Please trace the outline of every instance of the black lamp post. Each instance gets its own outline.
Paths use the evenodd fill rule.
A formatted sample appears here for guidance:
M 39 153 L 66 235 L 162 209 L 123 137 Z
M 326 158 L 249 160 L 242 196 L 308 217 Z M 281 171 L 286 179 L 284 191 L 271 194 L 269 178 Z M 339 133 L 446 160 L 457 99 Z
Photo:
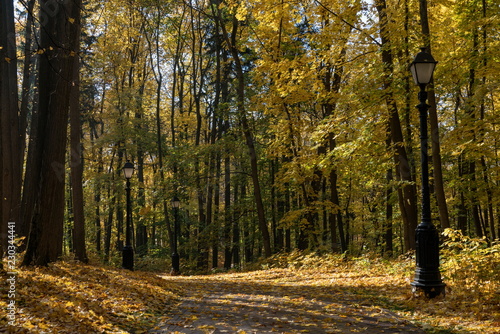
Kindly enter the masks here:
M 123 168 L 124 175 L 126 179 L 126 197 L 127 195 L 126 211 L 127 215 L 126 220 L 126 238 L 125 245 L 122 250 L 122 268 L 130 270 L 134 270 L 134 252 L 133 248 L 131 244 L 131 232 L 132 216 L 131 212 L 130 181 L 135 169 L 134 165 L 131 162 L 127 161 Z
M 418 96 L 420 104 L 416 106 L 420 112 L 421 170 L 422 194 L 422 216 L 421 221 L 416 230 L 416 271 L 414 280 L 411 284 L 414 293 L 422 292 L 427 298 L 433 298 L 445 293 L 445 285 L 442 281 L 439 269 L 439 237 L 438 232 L 431 220 L 430 195 L 429 182 L 428 157 L 428 140 L 427 113 L 430 106 L 426 104 L 427 94 L 425 87 L 431 81 L 434 70 L 437 63 L 431 55 L 427 53 L 424 47 L 422 51 L 418 53 L 410 66 L 411 73 L 415 82 L 421 88 Z
M 173 241 L 173 247 L 172 258 L 172 268 L 171 275 L 180 275 L 180 260 L 177 248 L 178 230 L 179 230 L 178 223 L 178 212 L 180 205 L 180 201 L 177 196 L 174 196 L 171 202 L 172 207 L 174 212 L 174 218 Z

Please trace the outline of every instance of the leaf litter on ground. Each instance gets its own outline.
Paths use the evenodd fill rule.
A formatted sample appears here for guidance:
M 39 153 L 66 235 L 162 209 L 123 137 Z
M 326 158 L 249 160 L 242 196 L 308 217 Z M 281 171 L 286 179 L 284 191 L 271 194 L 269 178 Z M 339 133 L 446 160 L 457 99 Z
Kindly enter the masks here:
M 323 317 L 325 312 L 335 313 L 339 318 L 348 318 L 353 325 L 362 320 L 358 313 L 361 308 L 365 317 L 399 325 L 401 321 L 416 324 L 429 333 L 500 333 L 500 284 L 498 280 L 485 280 L 464 278 L 445 265 L 443 275 L 447 288 L 447 297 L 430 300 L 416 298 L 411 294 L 410 284 L 414 268 L 414 260 L 411 256 L 394 260 L 385 260 L 370 256 L 348 259 L 341 256 L 325 255 L 321 256 L 293 253 L 286 255 L 279 255 L 259 265 L 258 270 L 223 273 L 209 275 L 168 277 L 145 271 L 130 271 L 96 265 L 86 265 L 68 261 L 59 262 L 43 268 L 23 268 L 18 272 L 16 284 L 16 326 L 9 328 L 6 313 L 7 299 L 0 299 L 0 328 L 9 333 L 144 333 L 169 319 L 169 314 L 186 295 L 195 301 L 211 297 L 214 326 L 233 320 L 225 312 L 221 315 L 217 307 L 221 305 L 233 313 L 244 312 L 249 294 L 263 308 L 272 303 L 284 308 L 302 308 L 308 312 L 293 322 L 312 323 Z M 348 300 L 348 304 L 324 303 L 321 309 L 308 309 L 315 301 L 330 301 L 334 298 Z M 275 322 L 276 330 L 286 331 L 290 320 L 277 316 Z M 184 326 L 199 320 L 197 314 L 181 321 Z M 253 319 L 254 314 L 244 314 L 240 319 Z M 7 292 L 3 284 L 0 293 L 5 297 Z
M 155 324 L 156 320 L 165 310 L 168 305 L 176 303 L 178 285 L 171 284 L 151 273 L 138 271 L 134 272 L 96 265 L 86 265 L 73 262 L 58 262 L 46 267 L 34 267 L 20 268 L 16 280 L 16 309 L 15 326 L 9 326 L 7 317 L 3 313 L 6 309 L 8 300 L 3 297 L 0 301 L 0 311 L 0 332 L 21 333 L 142 333 Z M 6 291 L 1 291 L 2 296 L 6 296 Z

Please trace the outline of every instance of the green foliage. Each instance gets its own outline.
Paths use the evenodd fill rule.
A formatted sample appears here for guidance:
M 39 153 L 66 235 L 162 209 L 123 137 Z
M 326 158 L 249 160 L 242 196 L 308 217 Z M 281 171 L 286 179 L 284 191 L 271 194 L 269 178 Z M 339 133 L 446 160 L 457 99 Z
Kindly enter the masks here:
M 151 256 L 147 255 L 148 256 L 136 257 L 134 269 L 139 270 L 154 272 L 168 272 L 171 268 L 171 263 L 170 259 L 166 256 L 162 257 Z
M 271 0 L 220 1 L 223 19 L 216 23 L 212 2 L 201 2 L 193 8 L 186 2 L 171 2 L 162 7 L 158 1 L 138 0 L 133 3 L 113 0 L 86 2 L 83 25 L 81 83 L 85 212 L 88 251 L 106 253 L 104 240 L 110 240 L 110 262 L 119 266 L 119 242 L 123 242 L 125 195 L 121 166 L 128 158 L 139 168 L 131 181 L 134 227 L 145 226 L 148 242 L 161 249 L 150 247 L 148 256 L 138 259 L 140 267 L 161 269 L 170 256 L 168 224 L 172 212 L 162 206 L 174 193 L 181 197 L 184 215 L 180 247 L 194 264 L 200 247 L 223 254 L 223 245 L 235 246 L 239 252 L 238 266 L 261 255 L 262 237 L 259 233 L 248 149 L 243 138 L 237 93 L 241 89 L 254 145 L 265 217 L 275 249 L 294 248 L 301 232 L 308 232 L 310 250 L 320 252 L 340 244 L 340 227 L 351 255 L 380 254 L 386 243 L 385 232 L 392 223 L 392 253 L 405 253 L 409 236 L 402 225 L 403 186 L 419 182 L 418 151 L 418 112 L 413 108 L 418 88 L 411 85 L 408 64 L 422 42 L 417 3 L 386 0 L 389 48 L 394 59 L 392 73 L 383 72 L 389 67 L 381 58 L 380 22 L 374 1 L 321 1 L 287 2 Z M 500 44 L 497 37 L 500 18 L 496 12 L 498 1 L 434 1 L 428 9 L 433 55 L 439 62 L 434 75 L 446 197 L 452 227 L 464 216 L 471 227 L 473 210 L 491 209 L 491 217 L 500 211 L 499 175 L 498 85 Z M 484 241 L 450 236 L 444 248 L 444 260 L 453 249 L 471 257 L 481 281 L 488 281 L 488 266 L 494 257 Z M 390 92 L 399 113 L 404 142 L 388 142 L 389 114 L 385 99 Z M 395 148 L 402 144 L 409 154 L 408 166 L 400 166 L 412 176 L 403 180 L 395 165 Z M 244 87 L 236 86 L 236 57 L 244 63 Z M 292 262 L 298 267 L 316 262 L 302 254 Z M 66 251 L 71 252 L 71 222 L 68 218 Z M 462 275 L 454 263 L 446 263 L 453 278 Z M 26 17 L 18 17 L 21 44 Z M 228 51 L 228 42 L 236 44 L 238 57 Z M 390 87 L 383 89 L 384 74 L 392 78 Z M 498 231 L 498 221 L 492 222 L 486 231 Z M 233 27 L 232 14 L 239 25 Z
M 319 256 L 318 253 L 312 252 L 294 251 L 290 253 L 280 253 L 272 256 L 271 258 L 263 260 L 263 262 L 258 264 L 260 266 L 264 268 L 279 268 L 302 269 L 316 269 L 327 270 L 335 268 L 345 264 L 346 255 L 329 253 Z

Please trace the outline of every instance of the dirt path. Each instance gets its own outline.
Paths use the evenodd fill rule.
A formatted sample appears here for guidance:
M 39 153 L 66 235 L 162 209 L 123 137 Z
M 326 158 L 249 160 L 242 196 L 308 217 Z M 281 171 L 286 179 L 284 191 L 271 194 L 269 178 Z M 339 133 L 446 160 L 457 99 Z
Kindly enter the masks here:
M 164 277 L 178 284 L 182 292 L 180 304 L 171 308 L 160 325 L 148 333 L 319 333 L 425 333 L 422 329 L 405 321 L 389 311 L 375 306 L 371 306 L 369 301 L 363 301 L 326 284 L 317 284 L 321 277 L 303 277 L 292 272 L 282 272 L 257 274 L 239 274 L 208 276 L 176 277 Z
M 164 277 L 179 285 L 182 291 L 180 304 L 170 308 L 162 323 L 148 333 L 319 333 L 425 333 L 422 329 L 399 318 L 391 312 L 382 308 L 370 305 L 370 301 L 364 301 L 324 284 L 317 284 L 321 277 L 303 277 L 292 272 L 282 272 L 257 274 L 240 274 L 209 276 L 175 277 Z

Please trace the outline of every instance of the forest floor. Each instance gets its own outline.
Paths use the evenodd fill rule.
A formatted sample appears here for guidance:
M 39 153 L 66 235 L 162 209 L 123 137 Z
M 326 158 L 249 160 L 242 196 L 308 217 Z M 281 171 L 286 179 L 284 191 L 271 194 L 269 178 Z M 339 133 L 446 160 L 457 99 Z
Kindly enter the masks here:
M 8 326 L 6 284 L 0 285 L 0 333 L 241 333 L 480 333 L 500 333 L 500 292 L 498 280 L 472 285 L 446 277 L 447 293 L 445 298 L 429 300 L 414 297 L 411 293 L 410 282 L 415 262 L 412 258 L 388 261 L 366 257 L 350 260 L 302 255 L 276 259 L 274 263 L 261 264 L 252 271 L 220 273 L 208 275 L 189 275 L 171 276 L 139 270 L 133 272 L 100 265 L 85 265 L 68 261 L 57 262 L 46 268 L 22 268 L 17 272 L 15 284 L 15 326 Z M 5 282 L 8 278 L 8 274 L 3 273 L 0 278 Z
M 353 277 L 341 277 L 333 278 L 327 273 L 308 273 L 289 270 L 269 270 L 243 274 L 229 274 L 211 276 L 177 277 L 165 277 L 165 279 L 187 287 L 181 295 L 181 303 L 170 310 L 161 324 L 149 332 L 152 333 L 277 333 L 426 333 L 423 329 L 411 323 L 403 317 L 373 303 L 370 299 L 358 296 L 350 291 L 344 291 L 343 284 L 338 285 L 335 281 L 339 279 L 352 279 Z

